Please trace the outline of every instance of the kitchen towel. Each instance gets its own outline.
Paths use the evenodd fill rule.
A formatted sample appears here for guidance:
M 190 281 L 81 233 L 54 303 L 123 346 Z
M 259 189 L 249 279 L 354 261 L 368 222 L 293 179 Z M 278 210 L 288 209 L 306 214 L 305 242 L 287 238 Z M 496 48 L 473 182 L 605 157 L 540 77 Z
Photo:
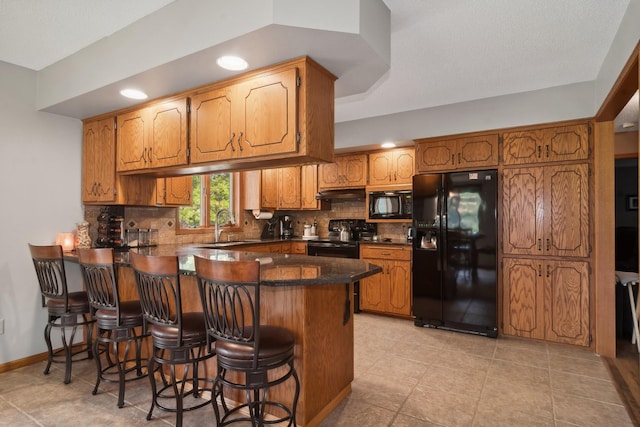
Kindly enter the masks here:
M 258 209 L 252 211 L 253 214 L 256 219 L 264 219 L 269 220 L 267 219 L 272 219 L 273 215 L 273 212 L 267 211 L 256 210 Z

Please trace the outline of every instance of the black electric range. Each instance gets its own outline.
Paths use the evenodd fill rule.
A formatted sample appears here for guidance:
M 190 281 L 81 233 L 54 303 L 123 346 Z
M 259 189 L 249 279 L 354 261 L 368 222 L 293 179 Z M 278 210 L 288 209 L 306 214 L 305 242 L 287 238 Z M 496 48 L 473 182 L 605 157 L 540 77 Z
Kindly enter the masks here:
M 326 238 L 314 239 L 308 241 L 308 255 L 313 256 L 323 256 L 345 258 L 359 258 L 359 241 L 368 239 L 377 233 L 377 225 L 372 223 L 368 223 L 363 219 L 330 219 L 328 226 L 328 234 Z M 349 240 L 340 240 L 340 232 L 345 227 L 349 233 Z
M 362 240 L 369 240 L 377 233 L 377 225 L 373 223 L 368 223 L 363 219 L 331 219 L 328 225 L 328 236 L 324 238 L 309 240 L 307 244 L 307 254 L 310 256 L 321 256 L 330 257 L 359 259 L 359 242 Z M 359 282 L 354 282 L 354 313 L 360 312 L 359 295 Z M 348 230 L 350 239 L 346 241 L 340 239 L 340 231 L 344 227 Z

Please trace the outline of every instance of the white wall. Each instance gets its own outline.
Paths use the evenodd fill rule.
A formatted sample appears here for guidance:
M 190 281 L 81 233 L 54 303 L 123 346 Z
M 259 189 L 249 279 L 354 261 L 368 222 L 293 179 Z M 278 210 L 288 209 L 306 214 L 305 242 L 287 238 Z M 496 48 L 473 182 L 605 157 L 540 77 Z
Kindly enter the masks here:
M 0 196 L 2 203 L 0 210 L 0 222 L 3 230 L 0 234 L 0 318 L 5 320 L 5 333 L 0 336 L 0 364 L 16 360 L 46 351 L 43 334 L 47 310 L 41 307 L 38 285 L 27 244 L 53 244 L 57 232 L 74 230 L 83 215 L 80 193 L 82 123 L 78 120 L 36 111 L 36 73 L 30 70 L 0 62 Z M 77 265 L 70 265 L 69 279 L 78 287 L 80 277 Z

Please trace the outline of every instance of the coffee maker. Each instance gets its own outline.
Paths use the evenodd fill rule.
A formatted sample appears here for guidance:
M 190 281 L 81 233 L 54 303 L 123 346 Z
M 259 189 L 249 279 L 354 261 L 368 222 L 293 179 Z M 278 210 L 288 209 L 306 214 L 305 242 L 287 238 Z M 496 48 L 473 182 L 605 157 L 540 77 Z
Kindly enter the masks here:
M 285 239 L 288 238 L 292 238 L 294 233 L 293 226 L 293 221 L 289 215 L 284 215 L 280 220 L 280 237 Z

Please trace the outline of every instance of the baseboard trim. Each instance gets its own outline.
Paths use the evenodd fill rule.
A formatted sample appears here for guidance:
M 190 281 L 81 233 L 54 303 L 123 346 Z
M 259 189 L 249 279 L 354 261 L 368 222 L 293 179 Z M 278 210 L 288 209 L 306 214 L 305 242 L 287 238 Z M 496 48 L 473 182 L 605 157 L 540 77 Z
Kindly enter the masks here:
M 4 373 L 13 370 L 27 366 L 43 361 L 46 361 L 48 357 L 48 352 L 38 354 L 34 355 L 2 364 L 0 364 L 0 373 Z

